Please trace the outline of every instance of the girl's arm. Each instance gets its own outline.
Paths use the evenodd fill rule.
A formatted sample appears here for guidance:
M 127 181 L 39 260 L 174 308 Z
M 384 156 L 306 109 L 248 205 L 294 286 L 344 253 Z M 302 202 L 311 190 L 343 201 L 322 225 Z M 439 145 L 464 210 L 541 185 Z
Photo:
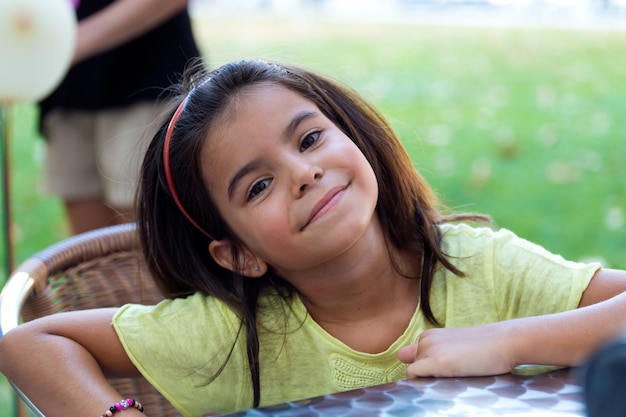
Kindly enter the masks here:
M 133 376 L 139 374 L 124 350 L 112 326 L 112 319 L 116 309 L 99 309 L 56 314 L 32 321 L 21 325 L 8 332 L 0 341 L 0 371 L 26 394 L 47 417 L 86 416 L 100 416 L 112 405 L 127 397 L 127 393 L 119 393 L 105 380 L 105 375 L 114 376 Z M 123 412 L 124 416 L 142 415 L 138 410 L 130 409 Z M 136 398 L 140 403 L 142 398 Z M 145 411 L 149 416 L 150 410 Z
M 404 347 L 399 353 L 400 360 L 410 364 L 407 370 L 407 377 L 430 376 L 472 376 L 508 373 L 517 365 L 528 364 L 574 366 L 583 364 L 598 348 L 626 330 L 626 271 L 601 269 L 596 274 L 583 294 L 578 309 L 559 313 L 510 320 L 469 328 L 431 329 L 423 332 L 418 343 Z
M 106 51 L 121 45 L 143 34 L 156 27 L 187 7 L 188 0 L 117 0 L 109 6 L 79 22 L 77 33 L 77 41 L 73 60 L 74 64 L 99 53 Z M 153 46 L 158 50 L 158 44 Z

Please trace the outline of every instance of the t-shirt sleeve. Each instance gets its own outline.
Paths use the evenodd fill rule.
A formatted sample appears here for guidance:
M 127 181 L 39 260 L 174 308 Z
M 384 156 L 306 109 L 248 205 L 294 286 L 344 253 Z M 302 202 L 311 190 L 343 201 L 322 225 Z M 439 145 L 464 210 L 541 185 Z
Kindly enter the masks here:
M 145 378 L 185 415 L 199 415 L 214 406 L 218 409 L 241 409 L 237 388 L 247 383 L 245 372 L 223 372 L 214 383 L 208 383 L 233 352 L 226 366 L 243 368 L 243 356 L 239 343 L 233 348 L 239 329 L 239 321 L 234 313 L 225 305 L 200 294 L 196 294 L 184 299 L 165 300 L 155 306 L 148 306 L 131 304 L 122 307 L 113 318 L 113 325 L 130 359 Z M 234 399 L 235 403 L 221 404 L 220 399 Z M 213 402 L 204 405 L 200 398 Z M 221 391 L 228 389 L 228 396 Z
M 439 308 L 445 318 L 445 325 L 451 327 L 463 327 L 516 318 L 554 313 L 576 308 L 584 291 L 600 265 L 596 263 L 583 263 L 569 261 L 517 236 L 511 231 L 503 229 L 497 231 L 487 228 L 475 228 L 465 225 L 447 225 L 442 228 L 444 238 L 442 248 L 449 258 L 465 275 L 460 277 L 448 272 L 437 290 L 445 304 Z
M 503 318 L 522 317 L 553 313 L 577 308 L 583 293 L 596 272 L 600 268 L 600 264 L 568 261 L 561 256 L 552 253 L 540 246 L 518 237 L 505 228 L 494 233 L 494 241 L 492 246 L 493 279 L 498 309 Z

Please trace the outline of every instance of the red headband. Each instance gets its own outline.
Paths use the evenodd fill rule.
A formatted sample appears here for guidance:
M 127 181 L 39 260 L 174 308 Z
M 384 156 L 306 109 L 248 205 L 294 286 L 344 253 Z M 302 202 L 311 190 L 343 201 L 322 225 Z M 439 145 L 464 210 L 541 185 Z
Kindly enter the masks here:
M 214 237 L 207 232 L 195 222 L 185 209 L 179 199 L 174 183 L 170 167 L 170 159 L 169 150 L 174 128 L 186 104 L 188 95 L 180 104 L 173 115 L 169 123 L 167 128 L 163 150 L 163 161 L 166 180 L 169 190 L 174 201 L 183 215 L 186 217 L 189 222 L 206 236 L 212 240 L 215 240 Z

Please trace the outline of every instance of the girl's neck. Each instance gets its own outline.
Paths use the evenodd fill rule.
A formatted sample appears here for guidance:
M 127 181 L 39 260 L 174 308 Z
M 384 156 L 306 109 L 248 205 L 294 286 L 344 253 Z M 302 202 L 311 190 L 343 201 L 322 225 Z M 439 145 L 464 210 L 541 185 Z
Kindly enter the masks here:
M 381 233 L 374 233 L 374 235 L 366 238 L 339 259 L 340 264 L 333 267 L 325 266 L 322 277 L 310 277 L 299 288 L 302 300 L 312 318 L 329 333 L 354 349 L 370 353 L 376 353 L 383 351 L 403 333 L 414 314 L 419 302 L 419 280 L 406 278 L 419 276 L 420 258 L 418 254 L 404 252 L 392 247 L 388 251 Z

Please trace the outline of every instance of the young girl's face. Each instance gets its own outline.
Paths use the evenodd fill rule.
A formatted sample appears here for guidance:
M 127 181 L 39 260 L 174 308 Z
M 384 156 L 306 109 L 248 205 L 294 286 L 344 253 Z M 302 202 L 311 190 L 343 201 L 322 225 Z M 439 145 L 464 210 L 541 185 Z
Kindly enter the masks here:
M 244 89 L 212 127 L 203 150 L 203 174 L 219 211 L 229 226 L 257 258 L 272 266 L 278 274 L 288 279 L 289 274 L 324 265 L 354 246 L 372 227 L 378 195 L 377 181 L 369 163 L 353 142 L 325 116 L 320 111 L 315 104 L 296 93 L 277 84 L 260 83 Z

